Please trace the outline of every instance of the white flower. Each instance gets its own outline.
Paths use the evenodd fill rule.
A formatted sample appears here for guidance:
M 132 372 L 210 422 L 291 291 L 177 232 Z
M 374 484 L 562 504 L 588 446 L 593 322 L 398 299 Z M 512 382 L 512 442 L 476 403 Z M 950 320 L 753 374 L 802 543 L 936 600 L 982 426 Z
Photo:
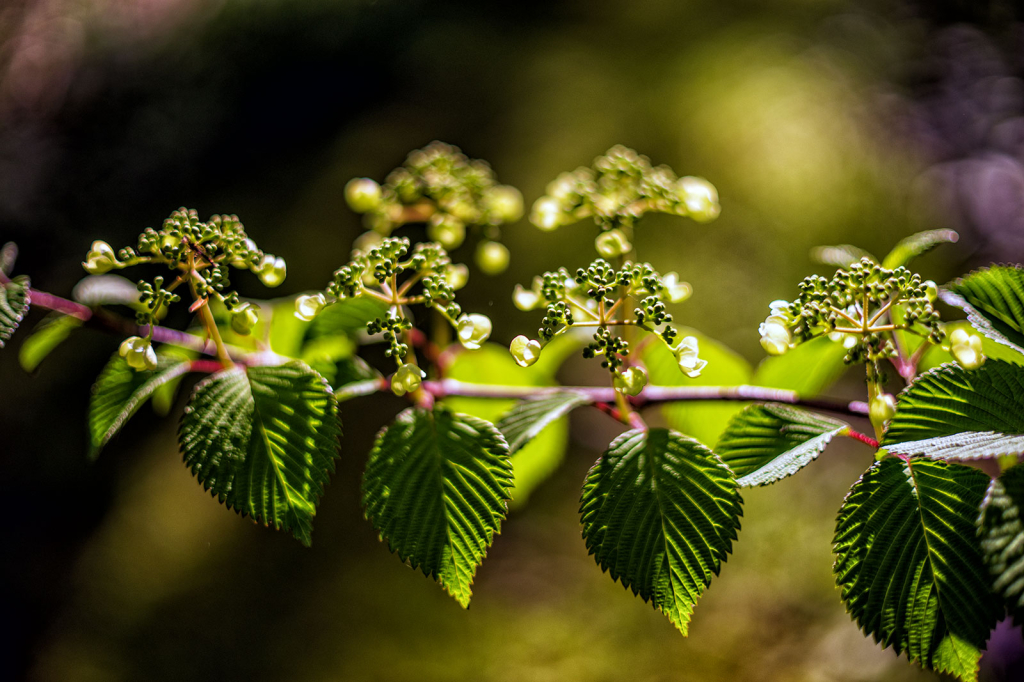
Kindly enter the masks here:
M 776 315 L 772 315 L 767 318 L 765 322 L 760 325 L 759 330 L 761 337 L 760 341 L 763 348 L 771 355 L 782 355 L 788 351 L 792 338 L 785 319 Z
M 530 221 L 543 231 L 551 231 L 555 229 L 559 226 L 561 218 L 562 210 L 560 202 L 556 199 L 551 197 L 542 197 L 533 206 Z
M 111 246 L 106 242 L 97 240 L 92 243 L 91 248 L 86 257 L 86 261 L 82 263 L 83 267 L 89 274 L 96 275 L 104 274 L 119 266 L 115 253 Z
M 712 184 L 702 178 L 689 176 L 678 179 L 677 187 L 681 194 L 689 216 L 699 222 L 706 222 L 712 220 L 718 216 L 720 212 L 717 190 Z
M 605 258 L 614 258 L 630 252 L 633 248 L 631 243 L 627 240 L 624 233 L 618 229 L 613 229 L 600 233 L 595 240 L 595 248 L 600 255 Z
M 676 357 L 679 368 L 681 372 L 690 378 L 696 378 L 707 365 L 707 361 L 700 358 L 699 353 L 698 341 L 696 337 L 689 336 L 684 338 L 673 350 Z
M 616 374 L 613 382 L 615 387 L 630 396 L 636 396 L 641 392 L 648 382 L 648 376 L 642 367 L 634 366 Z
M 667 293 L 667 297 L 670 303 L 679 303 L 689 298 L 692 293 L 692 287 L 686 282 L 680 281 L 677 273 L 673 272 L 669 272 L 663 276 L 662 281 Z
M 285 280 L 286 274 L 286 264 L 283 258 L 277 257 L 267 254 L 256 268 L 255 272 L 264 285 L 271 288 L 279 286 Z
M 295 301 L 295 316 L 299 319 L 308 322 L 315 318 L 318 313 L 328 304 L 323 293 L 315 293 L 317 294 L 299 296 Z
M 417 366 L 410 363 L 407 363 L 400 366 L 391 379 L 391 388 L 393 393 L 398 396 L 402 396 L 409 392 L 415 392 L 420 386 L 425 373 Z
M 963 329 L 956 329 L 950 336 L 951 352 L 955 359 L 964 369 L 971 370 L 977 369 L 984 364 L 986 357 L 983 352 L 983 342 L 979 335 L 969 333 Z
M 465 348 L 472 350 L 479 349 L 489 337 L 492 329 L 492 324 L 489 318 L 480 314 L 464 314 L 458 319 L 457 331 L 460 341 Z
M 137 371 L 150 370 L 156 369 L 158 363 L 156 354 L 150 341 L 136 336 L 124 340 L 119 349 L 119 355 L 125 359 L 128 365 Z
M 523 335 L 519 335 L 513 339 L 510 345 L 510 351 L 517 364 L 522 367 L 528 367 L 532 365 L 539 359 L 542 348 L 539 341 L 531 339 Z

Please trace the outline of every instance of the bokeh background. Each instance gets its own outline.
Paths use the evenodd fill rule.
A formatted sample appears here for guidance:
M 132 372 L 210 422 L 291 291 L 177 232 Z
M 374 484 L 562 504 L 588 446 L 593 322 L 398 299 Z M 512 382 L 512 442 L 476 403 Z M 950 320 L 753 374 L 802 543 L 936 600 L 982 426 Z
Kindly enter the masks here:
M 123 244 L 182 204 L 210 213 L 238 213 L 262 247 L 289 260 L 285 294 L 323 285 L 361 231 L 359 217 L 346 209 L 341 188 L 353 175 L 381 178 L 413 149 L 440 138 L 486 160 L 531 203 L 550 180 L 621 142 L 684 174 L 704 175 L 720 189 L 721 219 L 706 226 L 670 217 L 650 217 L 636 229 L 640 256 L 691 281 L 696 295 L 677 311 L 677 319 L 716 337 L 754 363 L 762 357 L 756 330 L 772 299 L 793 297 L 798 279 L 817 270 L 807 253 L 816 244 L 853 243 L 880 254 L 914 230 L 952 226 L 963 238 L 919 261 L 921 273 L 942 282 L 981 264 L 1024 259 L 1024 12 L 1011 2 L 786 0 L 554 0 L 510 3 L 330 0 L 3 0 L 0 4 L 0 239 L 22 246 L 18 267 L 40 288 L 66 295 L 81 274 L 78 265 L 93 238 Z M 208 496 L 182 466 L 174 444 L 175 423 L 143 411 L 96 464 L 86 464 L 84 422 L 89 386 L 118 341 L 88 331 L 60 349 L 31 377 L 16 366 L 17 338 L 0 357 L 0 497 L 9 517 L 3 528 L 0 678 L 48 681 L 217 680 L 359 681 L 934 680 L 863 637 L 846 615 L 831 576 L 830 542 L 836 508 L 871 456 L 865 448 L 839 446 L 794 481 L 747 492 L 743 528 L 733 556 L 698 606 L 688 638 L 598 570 L 583 548 L 576 511 L 580 481 L 617 426 L 598 413 L 573 415 L 573 446 L 557 473 L 511 514 L 478 574 L 472 607 L 464 612 L 436 586 L 392 557 L 360 515 L 357 482 L 374 433 L 402 404 L 385 396 L 346 404 L 343 460 L 317 515 L 313 549 L 239 519 Z M 593 229 L 581 225 L 543 234 L 524 221 L 504 231 L 514 256 L 509 272 L 493 279 L 474 272 L 465 304 L 493 314 L 498 342 L 535 328 L 537 321 L 510 308 L 511 287 L 557 265 L 577 266 L 592 258 Z M 985 680 L 1022 680 L 1020 631 L 1001 625 L 982 668 Z M 830 392 L 854 397 L 861 385 L 851 376 Z M 570 364 L 573 381 L 592 370 Z M 259 293 L 254 280 L 242 282 L 243 293 Z

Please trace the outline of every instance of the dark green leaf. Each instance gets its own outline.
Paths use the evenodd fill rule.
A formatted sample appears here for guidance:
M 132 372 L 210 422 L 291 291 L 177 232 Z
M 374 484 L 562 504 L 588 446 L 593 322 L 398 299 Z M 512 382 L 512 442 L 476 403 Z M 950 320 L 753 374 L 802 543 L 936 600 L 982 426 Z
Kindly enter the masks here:
M 6 284 L 0 285 L 0 350 L 4 347 L 5 343 L 9 340 L 29 309 L 30 303 L 30 279 L 25 275 L 14 278 Z
M 26 372 L 32 372 L 36 370 L 43 360 L 75 330 L 83 324 L 82 320 L 74 316 L 53 312 L 46 316 L 33 330 L 31 334 L 23 342 L 19 350 L 19 363 Z
M 580 511 L 586 546 L 602 569 L 664 613 L 685 636 L 696 601 L 725 561 L 738 532 L 742 501 L 731 473 L 712 452 L 696 440 L 661 428 L 648 431 L 632 430 L 618 437 L 589 472 L 582 494 Z
M 924 455 L 934 459 L 977 459 L 1024 453 L 1024 367 L 996 360 L 989 360 L 980 368 L 971 372 L 956 365 L 944 365 L 923 374 L 900 395 L 896 414 L 886 432 L 882 444 L 890 453 L 904 455 Z
M 183 357 L 161 353 L 158 357 L 157 370 L 138 372 L 131 368 L 123 358 L 115 354 L 100 374 L 92 389 L 88 420 L 90 440 L 89 458 L 94 460 L 103 448 L 123 427 L 157 388 L 187 373 L 191 363 Z
M 834 543 L 836 580 L 851 616 L 867 634 L 928 669 L 949 673 L 965 681 L 976 680 L 981 651 L 1002 610 L 990 589 L 976 533 L 975 521 L 989 478 L 982 472 L 962 465 L 926 460 L 904 461 L 888 457 L 872 466 L 852 488 L 839 513 Z
M 733 419 L 714 450 L 734 472 L 741 487 L 750 487 L 770 484 L 794 474 L 815 459 L 824 450 L 834 437 L 850 427 L 844 422 L 788 405 L 776 404 L 761 404 L 747 407 Z
M 503 416 L 496 426 L 508 441 L 510 452 L 514 454 L 540 433 L 551 423 L 567 414 L 577 407 L 593 402 L 586 394 L 570 391 L 560 391 L 551 394 L 519 401 L 515 407 Z
M 182 419 L 179 441 L 185 462 L 205 488 L 229 507 L 266 525 L 287 530 L 306 546 L 311 543 L 312 522 L 320 498 L 335 466 L 340 428 L 335 398 L 321 376 L 299 361 L 279 366 L 235 368 L 217 373 L 197 385 Z
M 1017 624 L 1024 624 L 1024 516 L 1024 465 L 1018 464 L 1003 472 L 999 478 L 991 482 L 982 507 L 982 512 L 978 521 L 983 555 L 994 581 L 993 588 L 1002 598 Z
M 984 335 L 1019 352 L 1024 354 L 1024 273 L 1019 266 L 992 266 L 972 273 L 947 285 L 942 293 L 942 298 L 946 303 L 963 309 L 968 315 L 969 322 Z
M 492 424 L 481 419 L 456 413 L 438 404 L 433 411 L 409 407 L 378 435 L 363 478 L 363 500 L 367 517 L 401 559 L 438 581 L 463 607 L 468 607 L 474 575 L 504 518 L 513 482 L 507 444 Z
M 885 258 L 882 262 L 883 268 L 892 269 L 906 265 L 912 260 L 930 251 L 940 245 L 948 243 L 956 243 L 960 237 L 954 230 L 938 229 L 916 233 L 900 241 Z

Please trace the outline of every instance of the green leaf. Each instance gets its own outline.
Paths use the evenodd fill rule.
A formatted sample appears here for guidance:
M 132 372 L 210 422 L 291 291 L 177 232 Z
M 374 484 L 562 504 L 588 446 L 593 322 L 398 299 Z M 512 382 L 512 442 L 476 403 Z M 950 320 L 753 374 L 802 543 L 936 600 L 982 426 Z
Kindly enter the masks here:
M 819 246 L 812 249 L 810 255 L 812 261 L 826 265 L 844 268 L 865 258 L 877 263 L 877 258 L 863 249 L 849 244 L 831 246 Z
M 948 243 L 956 243 L 960 236 L 953 230 L 938 229 L 916 233 L 900 241 L 890 252 L 881 263 L 884 268 L 891 269 L 906 265 L 912 260 L 930 251 L 940 245 Z
M 692 329 L 679 328 L 680 337 L 693 336 L 698 338 L 700 357 L 709 363 L 698 378 L 689 378 L 680 371 L 675 356 L 660 340 L 650 344 L 642 355 L 649 373 L 652 384 L 666 386 L 708 386 L 748 384 L 751 380 L 752 370 L 750 364 L 742 357 L 724 345 Z M 710 446 L 716 443 L 732 417 L 743 408 L 743 403 L 716 401 L 688 401 L 667 405 L 662 409 L 669 426 Z
M 846 369 L 844 359 L 847 351 L 841 342 L 835 342 L 825 336 L 801 344 L 781 356 L 771 356 L 764 359 L 757 368 L 752 379 L 753 385 L 792 390 L 804 397 L 813 397 L 819 395 L 837 381 Z
M 151 404 L 154 412 L 160 416 L 167 416 L 173 407 L 177 397 L 179 388 L 184 375 L 180 375 L 162 383 L 156 387 L 151 399 Z M 158 349 L 158 360 L 161 356 L 176 357 L 189 363 L 199 357 L 199 352 L 168 344 L 165 344 Z
M 0 349 L 2 349 L 13 334 L 29 309 L 30 303 L 30 281 L 27 275 L 14 278 L 7 283 L 0 285 Z
M 279 366 L 228 369 L 210 377 L 196 386 L 182 420 L 178 439 L 185 461 L 202 485 L 231 509 L 271 527 L 289 530 L 302 544 L 309 546 L 316 507 L 335 466 L 340 430 L 336 400 L 323 378 L 312 369 L 298 361 Z
M 981 508 L 981 514 L 978 520 L 981 547 L 985 562 L 993 579 L 993 588 L 1001 597 L 1018 625 L 1024 623 L 1024 520 L 1021 513 L 1024 508 L 1024 465 L 1019 464 L 1008 469 L 990 484 Z
M 103 448 L 121 429 L 158 387 L 187 373 L 190 369 L 190 362 L 180 357 L 161 352 L 158 356 L 157 370 L 135 372 L 119 354 L 114 354 L 93 385 L 89 408 L 88 423 L 90 439 L 89 457 L 94 460 Z
M 527 369 L 517 365 L 506 347 L 487 342 L 480 350 L 459 352 L 446 375 L 453 379 L 481 384 L 491 384 L 525 386 L 552 386 L 556 384 L 554 376 L 566 357 L 577 350 L 581 344 L 577 336 L 559 335 L 545 347 L 539 361 Z M 525 504 L 532 492 L 550 476 L 563 461 L 569 438 L 569 426 L 567 417 L 561 417 L 553 422 L 527 444 L 512 454 L 512 461 L 516 485 L 511 506 L 516 507 Z M 495 423 L 516 405 L 515 401 L 473 398 L 449 398 L 444 401 L 451 409 Z
M 884 645 L 929 669 L 949 673 L 963 680 L 976 680 L 981 651 L 1002 610 L 990 589 L 975 529 L 975 520 L 989 480 L 985 474 L 971 467 L 943 462 L 887 458 L 873 465 L 852 488 L 839 512 L 834 543 L 836 580 L 850 614 L 863 630 Z
M 455 413 L 439 404 L 431 411 L 420 408 L 408 408 L 378 435 L 362 481 L 363 501 L 367 517 L 401 559 L 434 579 L 463 607 L 468 607 L 474 575 L 504 518 L 513 482 L 507 444 L 495 427 L 482 419 Z
M 62 313 L 53 312 L 48 315 L 34 328 L 32 332 L 23 342 L 19 350 L 19 363 L 26 372 L 33 372 L 52 351 L 70 336 L 73 331 L 81 326 L 83 322 L 80 318 Z
M 771 403 L 748 406 L 733 419 L 714 450 L 737 476 L 739 487 L 750 487 L 770 484 L 794 474 L 815 459 L 827 446 L 833 438 L 849 428 L 845 422 L 787 405 Z
M 969 322 L 982 334 L 1019 352 L 1024 354 L 1024 273 L 1019 266 L 992 266 L 972 273 L 947 285 L 941 295 L 943 300 L 948 304 L 962 309 L 967 313 Z
M 496 426 L 508 441 L 510 452 L 514 454 L 556 420 L 566 415 L 577 407 L 594 402 L 585 394 L 572 391 L 562 391 L 520 401 L 515 407 L 503 416 Z
M 967 371 L 957 365 L 944 365 L 923 374 L 900 395 L 896 412 L 881 443 L 890 453 L 901 455 L 923 455 L 935 459 L 977 459 L 1024 453 L 1024 367 L 996 360 L 988 360 L 979 370 Z
M 685 636 L 693 607 L 731 550 L 732 541 L 736 539 L 742 502 L 732 474 L 710 450 L 696 440 L 666 429 L 657 429 L 628 431 L 614 440 L 586 477 L 580 510 L 586 547 L 603 570 L 664 613 Z
M 310 339 L 339 334 L 351 335 L 364 331 L 368 322 L 383 315 L 388 308 L 380 302 L 366 297 L 351 299 L 346 299 L 325 307 L 314 319 L 309 333 Z

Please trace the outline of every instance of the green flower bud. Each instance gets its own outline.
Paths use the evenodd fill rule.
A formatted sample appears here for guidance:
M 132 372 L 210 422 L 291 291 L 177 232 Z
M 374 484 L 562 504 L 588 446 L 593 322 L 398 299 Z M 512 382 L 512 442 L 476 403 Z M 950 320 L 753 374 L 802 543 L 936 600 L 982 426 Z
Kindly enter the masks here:
M 410 363 L 407 363 L 400 366 L 391 379 L 391 388 L 393 393 L 397 396 L 401 396 L 407 393 L 416 391 L 420 387 L 425 374 L 419 367 Z
M 91 248 L 86 257 L 86 261 L 82 263 L 83 267 L 89 274 L 96 275 L 104 274 L 115 268 L 120 266 L 115 253 L 111 246 L 104 241 L 97 240 L 92 243 Z
M 872 423 L 876 428 L 881 429 L 892 419 L 896 412 L 896 399 L 892 394 L 882 393 L 871 400 L 869 407 L 869 416 Z
M 156 354 L 150 341 L 136 336 L 124 340 L 119 349 L 120 356 L 124 358 L 129 366 L 137 371 L 152 370 L 156 369 L 158 363 Z
M 276 287 L 282 284 L 286 277 L 286 264 L 283 258 L 273 256 L 268 254 L 264 256 L 263 260 L 256 270 L 256 274 L 265 286 L 272 288 Z
M 622 231 L 616 228 L 601 233 L 595 240 L 595 248 L 602 257 L 609 259 L 620 256 L 632 250 L 632 246 Z
M 489 188 L 483 197 L 483 202 L 494 223 L 511 223 L 521 219 L 523 212 L 523 197 L 517 188 L 507 185 L 500 185 Z
M 374 209 L 380 205 L 382 194 L 380 185 L 374 180 L 367 178 L 354 178 L 347 183 L 345 189 L 345 198 L 350 208 L 357 213 L 365 213 Z
M 311 295 L 303 295 L 298 297 L 295 301 L 295 316 L 299 319 L 308 322 L 315 318 L 318 313 L 326 306 L 327 302 L 324 294 L 319 292 Z
M 662 277 L 662 282 L 665 287 L 669 303 L 679 303 L 689 298 L 692 293 L 692 288 L 688 283 L 679 280 L 677 273 L 670 272 Z
M 707 365 L 707 361 L 700 358 L 698 342 L 697 338 L 692 336 L 688 336 L 683 338 L 680 343 L 672 350 L 676 357 L 678 366 L 681 372 L 690 378 L 696 378 Z
M 717 217 L 720 212 L 717 190 L 712 184 L 702 178 L 688 176 L 679 179 L 677 186 L 690 217 L 699 222 L 707 222 Z
M 541 294 L 536 291 L 527 289 L 518 283 L 514 289 L 513 300 L 514 304 L 519 310 L 528 311 L 536 309 L 541 305 L 543 300 Z
M 464 242 L 466 231 L 465 224 L 457 218 L 448 214 L 439 212 L 433 215 L 427 225 L 427 233 L 430 240 L 438 242 L 445 248 L 449 250 L 457 248 Z
M 542 230 L 547 231 L 553 231 L 559 226 L 562 215 L 562 210 L 560 202 L 556 199 L 549 197 L 542 197 L 535 202 L 532 208 L 530 220 L 533 224 Z
M 493 241 L 484 241 L 479 244 L 475 254 L 475 259 L 478 266 L 485 274 L 492 275 L 496 275 L 503 272 L 507 269 L 510 259 L 509 250 L 503 244 Z
M 464 314 L 459 318 L 457 326 L 457 333 L 460 341 L 465 348 L 472 350 L 479 349 L 489 337 L 492 329 L 492 324 L 489 318 L 480 314 Z
M 542 348 L 539 341 L 530 339 L 522 334 L 513 339 L 510 345 L 510 351 L 517 364 L 522 367 L 528 367 L 532 365 L 539 359 Z
M 454 290 L 458 290 L 462 288 L 467 284 L 469 277 L 469 268 L 464 264 L 452 264 L 447 267 L 446 274 L 446 279 L 448 284 Z
M 615 374 L 613 383 L 615 388 L 631 396 L 635 396 L 639 394 L 648 383 L 648 377 L 644 369 L 638 366 L 634 366 Z
M 776 315 L 772 315 L 767 318 L 765 322 L 760 325 L 759 329 L 761 345 L 770 355 L 781 355 L 786 353 L 789 349 L 792 340 L 792 336 L 784 318 Z
M 240 335 L 244 336 L 249 335 L 259 319 L 259 313 L 257 308 L 247 303 L 243 303 L 232 311 L 231 316 L 231 326 L 233 331 Z

